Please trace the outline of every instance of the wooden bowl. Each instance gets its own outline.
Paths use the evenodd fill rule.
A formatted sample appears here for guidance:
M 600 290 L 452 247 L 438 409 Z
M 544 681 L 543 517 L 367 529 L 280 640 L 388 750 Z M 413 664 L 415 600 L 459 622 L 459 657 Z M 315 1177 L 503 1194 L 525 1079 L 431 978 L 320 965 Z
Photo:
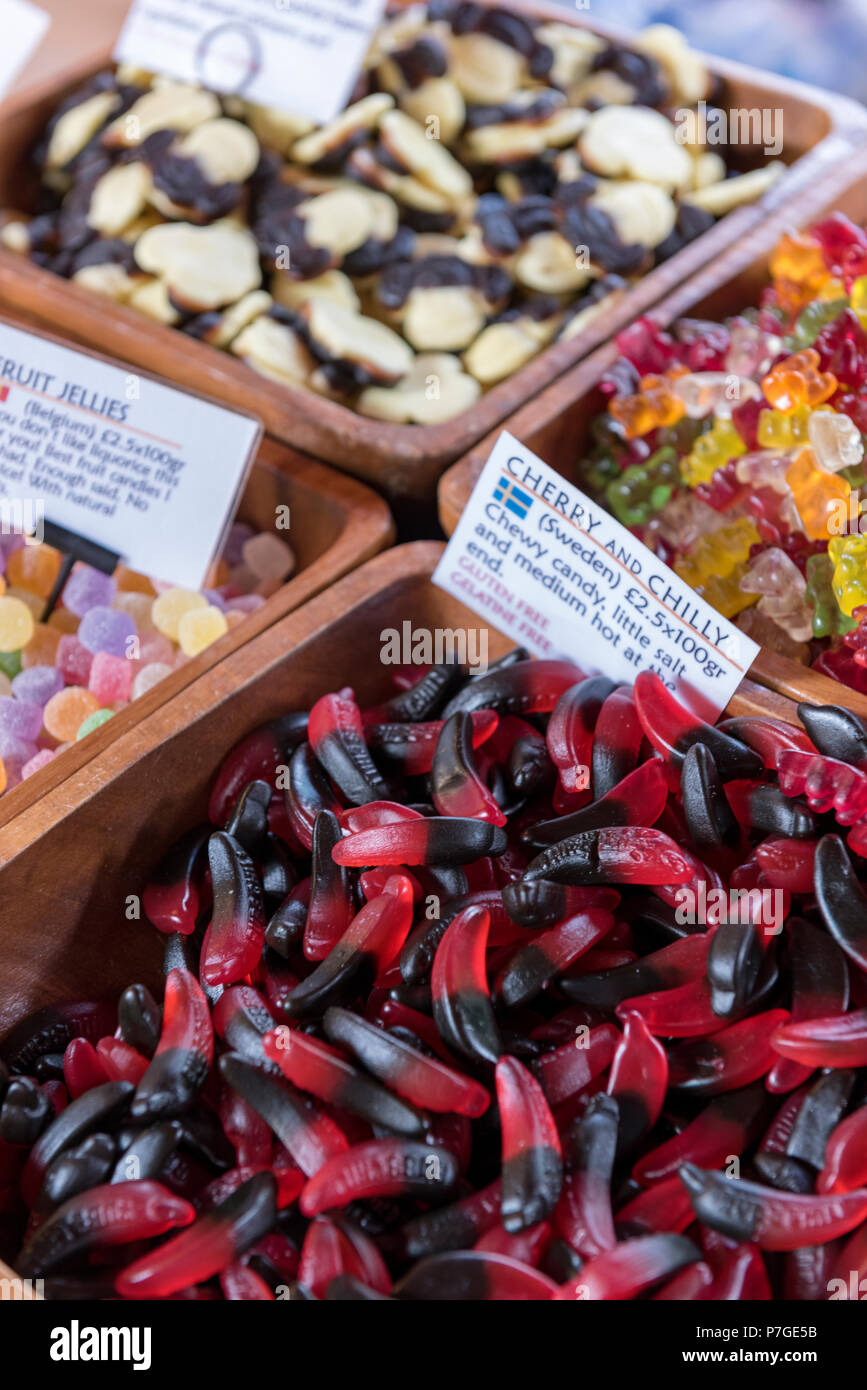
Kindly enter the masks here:
M 552 345 L 510 378 L 492 388 L 472 408 L 449 422 L 428 426 L 402 426 L 364 418 L 344 406 L 304 390 L 271 382 L 228 354 L 154 322 L 135 310 L 114 304 L 11 253 L 0 250 L 0 303 L 41 318 L 72 338 L 103 349 L 131 363 L 262 417 L 268 433 L 366 480 L 389 496 L 432 501 L 440 473 L 498 424 L 702 266 L 714 262 L 784 202 L 805 197 L 825 171 L 848 155 L 859 131 L 867 131 L 867 112 L 853 101 L 711 56 L 707 66 L 723 83 L 722 107 L 781 109 L 785 134 L 783 158 L 792 168 L 759 203 L 738 209 L 621 295 L 609 297 L 597 316 L 573 339 Z M 49 114 L 74 81 L 68 71 L 64 79 L 29 84 L 5 113 L 0 158 L 0 207 L 26 208 L 31 180 L 26 173 L 28 155 Z M 525 0 L 511 6 L 528 17 L 575 24 L 627 44 L 631 35 L 622 30 L 579 18 L 561 6 Z M 99 53 L 92 48 L 73 76 L 79 81 L 110 61 L 112 31 Z
M 796 206 L 780 210 L 713 264 L 693 276 L 653 309 L 648 316 L 664 328 L 680 317 L 719 319 L 754 304 L 760 291 L 768 282 L 767 260 L 784 230 L 803 227 L 839 209 L 855 221 L 867 222 L 867 145 L 851 160 L 840 166 Z M 580 486 L 579 465 L 585 451 L 591 421 L 606 406 L 597 383 L 619 354 L 613 341 L 597 351 L 503 423 L 503 427 L 573 483 Z M 842 704 L 867 717 L 867 697 L 794 661 L 764 647 L 751 668 L 753 680 L 792 699 Z M 446 534 L 451 534 L 499 434 L 498 428 L 444 474 L 439 486 L 439 516 Z
M 306 709 L 319 695 L 349 683 L 363 705 L 393 691 L 385 665 L 375 659 L 383 630 L 409 621 L 414 628 L 487 629 L 491 661 L 513 644 L 430 580 L 443 546 L 421 541 L 381 554 L 244 644 L 116 738 L 60 786 L 26 808 L 0 828 L 0 1037 L 20 1018 L 41 1005 L 63 999 L 117 993 L 136 979 L 157 986 L 160 976 L 161 942 L 147 923 L 126 917 L 130 895 L 140 895 L 149 873 L 163 852 L 183 831 L 206 816 L 208 796 L 218 764 L 228 750 L 256 726 L 291 709 Z M 794 704 L 745 680 L 728 707 L 728 714 L 770 714 L 798 723 Z
M 424 628 L 487 627 L 473 612 L 430 582 L 443 546 L 421 541 L 378 556 L 235 651 L 131 728 L 61 785 L 0 829 L 0 1039 L 27 1014 L 45 1005 L 75 998 L 116 998 L 130 982 L 146 983 L 159 997 L 162 989 L 162 941 L 146 921 L 128 919 L 129 903 L 139 899 L 151 869 L 168 846 L 185 830 L 203 818 L 217 765 L 228 750 L 255 726 L 292 708 L 307 708 L 318 695 L 350 683 L 363 703 L 375 701 L 393 689 L 384 665 L 372 659 L 384 629 L 407 621 Z M 794 703 L 745 680 L 726 709 L 729 715 L 766 714 L 798 724 Z M 489 656 L 493 660 L 513 644 L 488 627 Z M 0 1260 L 0 1278 L 15 1276 Z

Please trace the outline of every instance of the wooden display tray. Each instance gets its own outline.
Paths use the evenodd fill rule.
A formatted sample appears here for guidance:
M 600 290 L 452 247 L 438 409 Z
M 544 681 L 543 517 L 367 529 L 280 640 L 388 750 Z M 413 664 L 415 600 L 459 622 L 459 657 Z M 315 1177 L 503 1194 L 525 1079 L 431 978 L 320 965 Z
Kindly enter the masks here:
M 83 768 L 106 747 L 238 648 L 394 541 L 394 524 L 387 503 L 367 486 L 279 442 L 263 438 L 252 467 L 236 516 L 262 530 L 273 529 L 276 507 L 289 506 L 292 523 L 286 537 L 296 556 L 296 570 L 286 583 L 261 606 L 204 651 L 189 660 L 82 741 L 75 744 L 41 770 L 0 798 L 0 827 L 29 805 L 57 789 L 67 777 Z
M 430 580 L 443 548 L 439 542 L 416 542 L 381 554 L 242 645 L 122 733 L 59 786 L 0 827 L 0 1037 L 23 1015 L 51 1001 L 119 992 L 132 981 L 159 982 L 161 942 L 145 922 L 126 920 L 127 895 L 140 893 L 157 859 L 182 832 L 206 816 L 207 798 L 218 764 L 227 751 L 257 725 L 293 709 L 305 709 L 323 693 L 351 684 L 361 704 L 374 703 L 393 690 L 387 668 L 378 660 L 383 630 L 408 622 L 419 629 L 487 629 L 490 661 L 514 644 Z M 797 723 L 794 704 L 745 680 L 728 708 L 730 714 L 770 713 Z
M 724 82 L 722 105 L 730 109 L 781 109 L 785 136 L 783 157 L 792 167 L 758 204 L 739 208 L 617 298 L 611 296 L 595 319 L 571 340 L 552 345 L 513 376 L 492 388 L 475 406 L 449 422 L 428 426 L 401 426 L 363 418 L 342 405 L 305 390 L 271 382 L 226 353 L 152 321 L 132 309 L 116 305 L 13 254 L 0 249 L 0 303 L 37 316 L 65 334 L 192 389 L 257 414 L 270 434 L 368 481 L 389 496 L 431 501 L 440 474 L 495 426 L 704 265 L 714 262 L 782 204 L 810 193 L 817 180 L 849 151 L 861 130 L 867 139 L 867 111 L 852 100 L 710 56 L 708 68 Z M 109 24 L 100 50 L 92 46 L 76 71 L 28 85 L 4 112 L 0 170 L 0 208 L 26 208 L 32 182 L 26 175 L 28 153 L 61 96 L 73 85 L 109 62 L 115 27 Z M 577 18 L 565 8 L 530 0 L 511 7 L 533 18 L 577 25 L 628 44 L 630 35 L 623 30 Z
M 664 328 L 680 317 L 719 319 L 756 303 L 756 297 L 768 282 L 767 261 L 781 234 L 793 227 L 801 228 L 837 210 L 860 222 L 867 222 L 867 146 L 794 207 L 781 210 L 711 266 L 706 267 L 654 308 L 648 316 Z M 576 485 L 580 485 L 578 473 L 592 419 L 606 407 L 597 383 L 619 354 L 613 341 L 593 354 L 502 424 L 522 443 Z M 751 676 L 763 685 L 793 699 L 842 704 L 867 717 L 867 697 L 796 662 L 764 648 L 751 667 Z M 499 433 L 497 429 L 444 475 L 439 486 L 439 516 L 445 532 L 451 535 Z
M 127 920 L 128 895 L 140 895 L 151 869 L 168 846 L 190 826 L 205 818 L 209 791 L 220 760 L 239 739 L 263 722 L 295 708 L 306 708 L 321 694 L 350 683 L 362 703 L 377 701 L 392 690 L 386 668 L 372 656 L 380 649 L 382 630 L 408 621 L 419 628 L 486 628 L 484 621 L 430 581 L 443 547 L 435 542 L 417 542 L 381 554 L 238 649 L 132 727 L 62 785 L 0 828 L 0 1038 L 32 1010 L 61 1000 L 118 996 L 130 982 L 145 983 L 162 995 L 162 941 L 146 921 Z M 746 679 L 725 711 L 730 715 L 766 714 L 798 724 L 795 705 Z M 513 645 L 494 629 L 487 629 L 490 661 Z M 0 1277 L 15 1277 L 0 1261 Z

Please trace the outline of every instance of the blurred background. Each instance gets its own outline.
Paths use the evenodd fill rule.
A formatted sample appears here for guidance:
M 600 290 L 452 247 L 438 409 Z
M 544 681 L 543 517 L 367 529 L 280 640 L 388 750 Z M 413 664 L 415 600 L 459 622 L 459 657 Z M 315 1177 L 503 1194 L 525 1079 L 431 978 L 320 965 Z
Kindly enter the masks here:
M 651 23 L 664 22 L 679 27 L 696 47 L 824 87 L 867 102 L 867 0 L 553 0 L 564 8 L 592 18 L 636 29 Z M 93 48 L 111 44 L 127 11 L 129 0 L 38 0 L 38 7 L 52 15 L 52 27 L 18 77 L 16 88 L 28 87 Z
M 695 47 L 867 101 L 867 0 L 586 0 L 559 0 L 565 7 L 634 29 L 662 21 L 680 29 Z

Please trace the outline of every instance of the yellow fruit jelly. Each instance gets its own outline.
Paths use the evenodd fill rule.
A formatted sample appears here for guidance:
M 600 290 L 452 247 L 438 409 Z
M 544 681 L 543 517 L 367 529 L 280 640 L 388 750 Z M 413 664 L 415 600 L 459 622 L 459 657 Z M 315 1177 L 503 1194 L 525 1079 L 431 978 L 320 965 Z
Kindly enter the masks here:
M 162 633 L 173 641 L 178 643 L 179 625 L 184 615 L 192 610 L 205 608 L 209 606 L 207 598 L 202 594 L 178 588 L 170 588 L 161 593 L 153 602 L 151 614 L 154 625 Z
M 178 627 L 178 641 L 183 652 L 189 656 L 193 656 L 204 650 L 229 630 L 225 615 L 217 606 L 210 605 L 204 608 L 189 609 L 180 619 Z
M 34 629 L 34 618 L 29 606 L 16 597 L 7 595 L 0 597 L 0 652 L 10 652 L 17 651 L 26 646 L 31 639 Z

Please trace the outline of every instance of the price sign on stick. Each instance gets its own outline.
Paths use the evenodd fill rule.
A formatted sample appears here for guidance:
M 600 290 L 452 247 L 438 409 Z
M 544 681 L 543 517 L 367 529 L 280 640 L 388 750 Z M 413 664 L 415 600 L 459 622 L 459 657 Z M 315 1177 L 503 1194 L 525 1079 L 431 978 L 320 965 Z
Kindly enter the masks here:
M 722 711 L 760 649 L 756 643 L 702 600 L 687 584 L 603 509 L 504 431 L 489 457 L 433 578 L 435 582 L 537 656 L 571 658 L 584 670 L 631 683 L 641 670 L 653 670 L 706 718 Z
M 183 0 L 182 4 L 168 4 L 163 0 L 134 0 L 115 50 L 116 59 L 224 93 L 237 94 L 256 104 L 291 111 L 320 124 L 330 120 L 347 104 L 386 0 L 301 0 L 224 0 L 217 6 L 210 0 Z
M 112 557 L 122 557 L 130 567 L 185 588 L 200 589 L 233 516 L 263 428 L 257 420 L 40 336 L 0 321 L 0 530 L 32 532 L 93 563 L 106 565 Z

